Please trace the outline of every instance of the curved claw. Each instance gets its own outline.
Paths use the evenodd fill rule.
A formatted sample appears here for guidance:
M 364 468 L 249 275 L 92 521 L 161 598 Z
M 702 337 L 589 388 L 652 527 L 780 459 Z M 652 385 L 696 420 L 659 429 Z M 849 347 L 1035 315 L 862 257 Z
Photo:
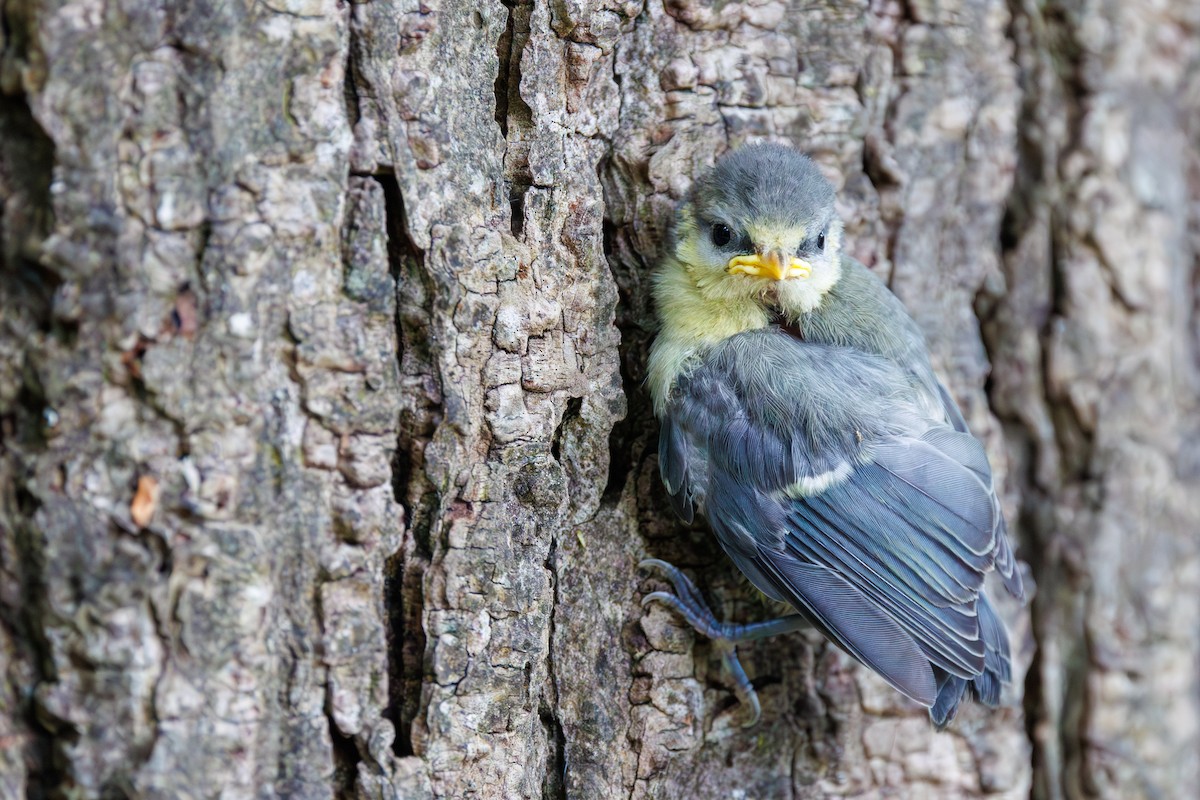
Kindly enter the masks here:
M 722 664 L 729 674 L 733 685 L 735 694 L 744 705 L 749 705 L 751 713 L 749 719 L 742 723 L 740 727 L 747 728 L 753 727 L 760 721 L 762 712 L 760 701 L 733 648 L 729 647 L 722 655 Z
M 655 591 L 644 596 L 641 602 L 641 606 L 645 607 L 653 601 L 660 601 L 670 606 L 678 611 L 680 610 L 680 601 L 676 596 L 664 591 Z
M 678 589 L 681 585 L 694 592 L 698 591 L 693 583 L 682 570 L 669 563 L 657 558 L 648 558 L 640 561 L 638 565 L 641 569 L 657 568 L 665 573 L 670 581 Z
M 698 589 L 689 577 L 682 570 L 660 559 L 650 558 L 639 561 L 639 567 L 644 568 L 655 567 L 666 573 L 667 578 L 671 583 L 676 593 L 687 606 L 702 610 L 715 621 L 715 617 L 711 614 Z

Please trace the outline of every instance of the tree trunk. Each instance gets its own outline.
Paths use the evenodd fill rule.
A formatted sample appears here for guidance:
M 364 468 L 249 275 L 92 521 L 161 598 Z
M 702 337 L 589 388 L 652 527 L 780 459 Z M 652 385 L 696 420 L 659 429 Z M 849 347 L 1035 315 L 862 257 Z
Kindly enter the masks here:
M 1200 655 L 1196 641 L 1200 518 L 1200 7 L 1191 0 L 946 0 L 942 2 L 621 0 L 454 2 L 0 0 L 0 798 L 125 797 L 453 798 L 1187 797 L 1200 780 Z M 653 555 L 689 568 L 722 616 L 749 621 L 772 613 L 701 527 L 678 523 L 658 486 L 655 424 L 642 379 L 654 325 L 649 280 L 673 208 L 694 175 L 728 147 L 761 137 L 790 142 L 813 154 L 837 183 L 850 252 L 886 278 L 927 332 L 937 365 L 990 453 L 1036 597 L 1027 608 L 1005 607 L 1021 667 L 1000 711 L 966 707 L 948 733 L 935 734 L 921 710 L 818 636 L 789 635 L 741 649 L 766 711 L 749 730 L 713 649 L 670 612 L 638 601 L 660 584 L 636 564 Z

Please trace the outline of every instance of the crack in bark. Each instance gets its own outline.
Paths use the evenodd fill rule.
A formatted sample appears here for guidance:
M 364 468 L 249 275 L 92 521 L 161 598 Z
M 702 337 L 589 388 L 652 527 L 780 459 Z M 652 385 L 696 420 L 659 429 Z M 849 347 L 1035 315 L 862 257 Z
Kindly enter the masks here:
M 520 94 L 522 54 L 531 36 L 532 0 L 501 0 L 508 11 L 506 27 L 497 44 L 499 66 L 495 83 L 495 118 L 506 143 L 504 162 L 505 179 L 508 186 L 510 210 L 510 231 L 514 237 L 522 237 L 525 223 L 524 199 L 533 182 L 528 159 L 528 145 L 525 141 L 533 130 L 533 112 Z
M 1019 108 L 1016 178 L 1005 208 L 999 251 L 1002 263 L 1023 258 L 1029 232 L 1044 224 L 1046 251 L 1040 255 L 1047 273 L 1046 311 L 1036 332 L 1040 410 L 1018 415 L 1004 410 L 992 378 L 985 387 L 990 409 L 1005 426 L 1009 447 L 1025 449 L 1025 474 L 1013 476 L 1020 484 L 1019 530 L 1025 533 L 1021 556 L 1029 564 L 1036 584 L 1046 588 L 1030 604 L 1033 637 L 1038 644 L 1026 676 L 1024 698 L 1026 729 L 1033 754 L 1033 797 L 1062 798 L 1064 792 L 1096 790 L 1075 782 L 1086 779 L 1085 746 L 1088 736 L 1088 631 L 1085 625 L 1075 640 L 1069 635 L 1073 624 L 1059 620 L 1062 614 L 1080 613 L 1058 603 L 1053 591 L 1076 583 L 1057 528 L 1054 493 L 1065 484 L 1089 484 L 1095 436 L 1082 422 L 1068 398 L 1054 397 L 1052 353 L 1056 323 L 1069 317 L 1064 269 L 1064 225 L 1059 209 L 1065 201 L 1060 164 L 1081 146 L 1084 97 L 1090 93 L 1080 74 L 1082 52 L 1069 11 L 1054 4 L 1036 7 L 1024 0 L 1008 0 L 1012 19 L 1007 32 L 1022 70 L 1022 100 Z M 992 364 L 1003 357 L 1002 343 L 1020 338 L 1010 327 L 1021 320 L 1010 315 L 1001 320 L 995 310 L 980 314 L 983 343 Z M 1046 685 L 1047 671 L 1056 664 L 1066 668 L 1061 685 Z M 1056 631 L 1057 653 L 1045 651 L 1047 631 Z M 1049 428 L 1040 432 L 1031 421 L 1040 414 Z
M 508 112 L 514 33 L 514 10 L 517 0 L 502 0 L 502 3 L 508 10 L 505 30 L 498 41 L 496 48 L 499 66 L 497 76 L 494 82 L 495 104 L 494 117 L 500 129 L 501 136 L 506 138 L 508 131 Z
M 564 729 L 557 712 L 559 705 L 558 678 L 555 654 L 555 639 L 557 631 L 557 614 L 561 602 L 557 569 L 558 538 L 555 534 L 551 539 L 550 550 L 544 563 L 552 589 L 552 602 L 548 625 L 547 670 L 546 682 L 550 692 L 550 697 L 544 697 L 539 716 L 546 742 L 553 745 L 553 749 L 546 761 L 542 793 L 542 800 L 567 800 L 566 777 L 566 739 Z
M 5 608 L 0 618 L 9 629 L 19 634 L 14 640 L 27 642 L 30 650 L 28 660 L 38 687 L 58 680 L 53 672 L 51 646 L 39 624 L 39 618 L 46 610 L 43 606 L 48 591 L 44 578 L 44 561 L 42 549 L 37 542 L 38 533 L 31 522 L 41 502 L 20 483 L 11 487 L 13 508 L 20 522 L 12 528 L 13 545 L 19 559 L 16 576 L 21 582 L 20 597 L 24 598 L 20 609 Z M 24 701 L 21 716 L 29 732 L 24 755 L 30 772 L 26 780 L 26 796 L 32 800 L 54 796 L 61 792 L 67 777 L 58 767 L 61 760 L 61 747 L 72 738 L 68 732 L 54 729 L 53 720 L 39 703 L 34 692 L 22 692 Z
M 27 734 L 21 753 L 28 770 L 25 781 L 26 797 L 36 799 L 60 793 L 68 777 L 57 767 L 71 732 L 51 730 L 52 720 L 38 701 L 36 687 L 55 682 L 51 644 L 42 625 L 48 591 L 45 578 L 45 552 L 33 519 L 42 502 L 26 482 L 33 468 L 32 460 L 47 449 L 47 437 L 55 432 L 57 414 L 47 403 L 36 363 L 36 346 L 31 335 L 36 330 L 69 345 L 77 332 L 76 323 L 55 317 L 53 298 L 63 281 L 60 275 L 39 260 L 40 246 L 53 226 L 50 186 L 55 158 L 55 145 L 37 121 L 22 90 L 13 95 L 0 94 L 0 277 L 0 329 L 25 338 L 30 349 L 19 357 L 19 386 L 8 403 L 0 392 L 0 577 L 18 583 L 19 605 L 0 604 L 0 623 L 13 634 L 15 660 L 25 661 L 36 686 L 18 686 L 10 682 L 19 673 L 14 663 L 4 676 L 17 704 L 14 715 L 23 721 Z M 4 62 L 25 60 L 26 32 L 9 18 L 12 6 L 0 7 L 0 18 L 7 47 L 0 54 Z M 17 375 L 18 364 L 0 365 L 0 374 Z M 16 564 L 4 564 L 6 550 L 16 557 Z
M 423 407 L 419 402 L 401 412 L 397 445 L 392 467 L 394 496 L 405 512 L 405 537 L 400 549 L 385 563 L 385 609 L 388 633 L 388 706 L 381 714 L 395 725 L 394 753 L 401 757 L 413 755 L 412 724 L 420 709 L 426 639 L 422 621 L 424 603 L 423 580 L 431 555 L 429 535 L 437 505 L 436 493 L 423 472 L 423 452 L 440 418 L 440 388 L 437 396 L 426 396 Z M 428 382 L 437 382 L 428 343 L 420 334 L 430 326 L 429 309 L 424 301 L 432 295 L 422 253 L 408 235 L 401 187 L 393 174 L 374 176 L 384 191 L 389 269 L 397 288 L 396 320 L 397 358 L 402 374 L 428 376 Z
M 353 736 L 345 734 L 339 727 L 334 716 L 332 692 L 330 690 L 330 668 L 327 662 L 325 669 L 325 692 L 323 709 L 329 733 L 333 766 L 333 773 L 331 777 L 334 800 L 351 800 L 357 796 L 355 792 L 355 782 L 360 764 L 363 759 Z M 322 598 L 322 588 L 330 581 L 330 576 L 323 572 L 314 587 L 313 596 L 313 617 L 320 633 L 319 642 L 323 642 L 328 634 L 326 612 Z M 328 652 L 322 652 L 323 656 L 328 657 Z

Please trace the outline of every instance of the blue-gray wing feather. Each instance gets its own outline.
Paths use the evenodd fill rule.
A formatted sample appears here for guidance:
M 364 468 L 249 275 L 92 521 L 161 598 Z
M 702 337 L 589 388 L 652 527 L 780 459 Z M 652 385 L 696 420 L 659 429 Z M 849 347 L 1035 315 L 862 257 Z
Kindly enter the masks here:
M 662 421 L 660 429 L 659 448 L 659 457 L 660 477 L 670 496 L 673 509 L 687 524 L 694 520 L 694 504 L 692 496 L 692 483 L 689 479 L 688 468 L 688 441 L 672 415 L 667 415 Z
M 793 559 L 766 557 L 765 564 L 777 582 L 788 587 L 788 598 L 815 626 L 857 659 L 883 676 L 899 690 L 927 706 L 935 701 L 936 687 L 933 673 L 913 639 L 890 617 L 838 573 L 826 567 Z

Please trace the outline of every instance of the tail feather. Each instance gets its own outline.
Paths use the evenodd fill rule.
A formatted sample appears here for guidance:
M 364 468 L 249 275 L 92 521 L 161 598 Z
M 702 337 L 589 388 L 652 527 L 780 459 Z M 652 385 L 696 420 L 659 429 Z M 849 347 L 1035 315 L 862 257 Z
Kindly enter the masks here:
M 981 593 L 977 602 L 977 612 L 980 625 L 980 634 L 985 644 L 985 656 L 984 675 L 991 673 L 1002 683 L 1008 683 L 1012 679 L 1010 646 L 1006 629 L 986 595 Z M 988 705 L 995 705 L 994 701 Z
M 961 678 L 939 670 L 934 670 L 939 673 L 937 679 L 937 693 L 935 701 L 929 712 L 931 718 L 937 730 L 942 730 L 952 721 L 964 696 L 968 683 L 967 679 Z
M 976 700 L 990 707 L 999 705 L 1002 686 L 1012 680 L 1011 655 L 1006 630 L 986 596 L 981 594 L 976 605 L 980 624 L 980 634 L 985 644 L 985 656 L 983 673 L 970 679 L 958 677 L 935 668 L 937 694 L 929 713 L 936 728 L 941 731 L 953 720 L 968 689 Z

